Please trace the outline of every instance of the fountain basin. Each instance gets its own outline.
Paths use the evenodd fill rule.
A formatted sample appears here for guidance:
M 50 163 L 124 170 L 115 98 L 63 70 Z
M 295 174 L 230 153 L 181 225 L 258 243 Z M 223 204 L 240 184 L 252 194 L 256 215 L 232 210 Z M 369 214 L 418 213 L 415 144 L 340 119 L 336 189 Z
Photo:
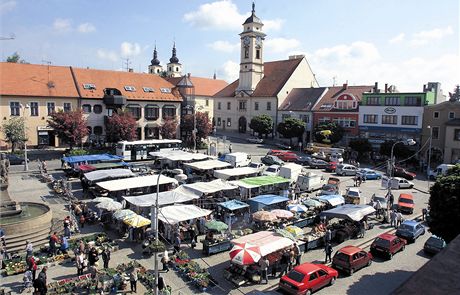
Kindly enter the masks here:
M 47 229 L 49 233 L 52 217 L 52 212 L 50 207 L 42 203 L 26 202 L 21 202 L 19 203 L 21 210 L 17 214 L 5 216 L 0 216 L 0 226 L 5 232 L 6 238 L 20 236 L 38 232 Z

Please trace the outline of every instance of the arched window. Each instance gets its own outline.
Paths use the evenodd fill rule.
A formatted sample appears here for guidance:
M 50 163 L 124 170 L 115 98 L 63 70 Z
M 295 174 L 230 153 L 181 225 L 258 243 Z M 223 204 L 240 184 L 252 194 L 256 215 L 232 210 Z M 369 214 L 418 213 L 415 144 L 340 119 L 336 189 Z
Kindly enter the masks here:
M 96 114 L 98 114 L 102 113 L 102 105 L 98 104 L 95 104 L 93 107 L 93 112 Z
M 156 105 L 151 105 L 151 104 L 145 106 L 145 119 L 150 120 L 157 120 L 159 117 L 159 107 Z

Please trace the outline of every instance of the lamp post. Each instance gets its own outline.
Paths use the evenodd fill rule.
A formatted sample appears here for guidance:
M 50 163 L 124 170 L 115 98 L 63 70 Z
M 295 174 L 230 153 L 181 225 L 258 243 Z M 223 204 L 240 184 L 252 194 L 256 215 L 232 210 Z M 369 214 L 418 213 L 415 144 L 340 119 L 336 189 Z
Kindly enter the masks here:
M 432 141 L 432 137 L 433 129 L 430 125 L 426 127 L 429 129 L 430 129 L 429 145 L 428 156 L 427 174 L 427 180 L 428 190 L 429 192 L 430 185 L 430 181 L 431 163 L 431 159 Z
M 405 139 L 407 140 L 399 141 L 395 142 L 392 146 L 391 150 L 390 165 L 390 170 L 389 177 L 390 175 L 388 186 L 388 192 L 390 195 L 391 191 L 391 179 L 393 178 L 394 162 L 393 156 L 394 148 L 397 144 L 402 143 L 405 145 L 409 145 L 410 146 L 415 144 L 416 142 L 412 139 Z
M 155 242 L 158 246 L 159 241 L 158 224 L 158 218 L 159 204 L 158 202 L 159 196 L 160 178 L 162 174 L 162 173 L 167 171 L 169 170 L 161 169 L 158 175 L 157 181 L 156 192 L 155 205 L 151 207 L 151 221 L 153 232 L 154 232 Z M 158 282 L 159 278 L 158 259 L 158 253 L 159 252 L 155 251 L 154 258 L 155 283 L 154 294 L 158 295 Z
M 28 165 L 27 146 L 26 126 L 26 121 L 25 113 L 28 108 L 29 110 L 29 106 L 27 103 L 25 106 L 21 104 L 22 105 L 20 105 L 23 110 L 23 114 L 24 132 L 24 171 L 28 171 L 29 170 Z

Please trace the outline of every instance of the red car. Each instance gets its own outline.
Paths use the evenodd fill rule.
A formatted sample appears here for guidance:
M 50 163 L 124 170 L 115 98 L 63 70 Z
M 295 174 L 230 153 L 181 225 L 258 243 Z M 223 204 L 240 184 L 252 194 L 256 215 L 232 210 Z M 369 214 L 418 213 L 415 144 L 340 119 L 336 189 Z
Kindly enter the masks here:
M 309 295 L 327 285 L 333 285 L 338 276 L 338 272 L 334 269 L 322 264 L 303 263 L 290 271 L 280 279 L 279 286 L 283 291 L 289 294 L 301 295 Z
M 294 154 L 294 152 L 287 150 L 270 150 L 267 154 L 267 155 L 271 155 L 278 156 L 281 154 L 285 154 L 287 153 Z
M 405 169 L 401 167 L 395 167 L 393 173 L 394 176 L 397 177 L 401 177 L 406 179 L 407 180 L 411 180 L 415 179 L 416 175 L 415 173 L 408 171 Z
M 338 163 L 336 162 L 330 162 L 325 168 L 326 171 L 329 172 L 335 172 Z
M 282 153 L 278 155 L 277 155 L 280 159 L 286 162 L 297 162 L 298 158 L 298 156 L 294 153 Z
M 405 193 L 401 194 L 400 195 L 398 199 L 398 209 L 402 212 L 412 214 L 414 210 L 414 199 L 412 195 L 410 194 L 403 194 Z
M 386 233 L 380 235 L 375 239 L 371 245 L 370 250 L 374 256 L 380 254 L 386 255 L 390 259 L 392 259 L 393 255 L 399 251 L 403 251 L 407 242 L 403 239 L 395 235 Z
M 332 263 L 332 267 L 335 269 L 348 272 L 351 276 L 355 270 L 358 270 L 366 266 L 370 266 L 372 262 L 373 257 L 371 253 L 367 252 L 360 248 L 353 246 L 345 246 L 336 252 L 333 258 Z

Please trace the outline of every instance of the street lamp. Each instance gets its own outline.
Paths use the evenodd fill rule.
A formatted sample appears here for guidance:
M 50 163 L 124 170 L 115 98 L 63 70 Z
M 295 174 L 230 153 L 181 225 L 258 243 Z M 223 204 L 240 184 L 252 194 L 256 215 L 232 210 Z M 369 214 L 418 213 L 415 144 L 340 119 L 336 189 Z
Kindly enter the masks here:
M 412 139 L 405 139 L 407 140 L 399 141 L 395 142 L 392 146 L 391 150 L 390 165 L 390 177 L 389 182 L 390 182 L 388 186 L 388 190 L 391 194 L 391 179 L 393 178 L 394 162 L 393 156 L 394 148 L 397 144 L 402 143 L 405 145 L 407 145 L 411 146 L 417 143 Z
M 432 138 L 433 128 L 429 125 L 428 124 L 427 128 L 430 129 L 429 145 L 428 158 L 427 175 L 428 191 L 430 187 L 430 180 L 431 162 L 431 158 L 432 142 Z
M 29 109 L 29 105 L 27 103 L 25 106 L 22 104 L 20 105 L 23 110 L 23 114 L 24 132 L 24 171 L 28 171 L 28 163 L 27 148 L 26 123 L 26 119 L 25 115 L 26 109 Z

